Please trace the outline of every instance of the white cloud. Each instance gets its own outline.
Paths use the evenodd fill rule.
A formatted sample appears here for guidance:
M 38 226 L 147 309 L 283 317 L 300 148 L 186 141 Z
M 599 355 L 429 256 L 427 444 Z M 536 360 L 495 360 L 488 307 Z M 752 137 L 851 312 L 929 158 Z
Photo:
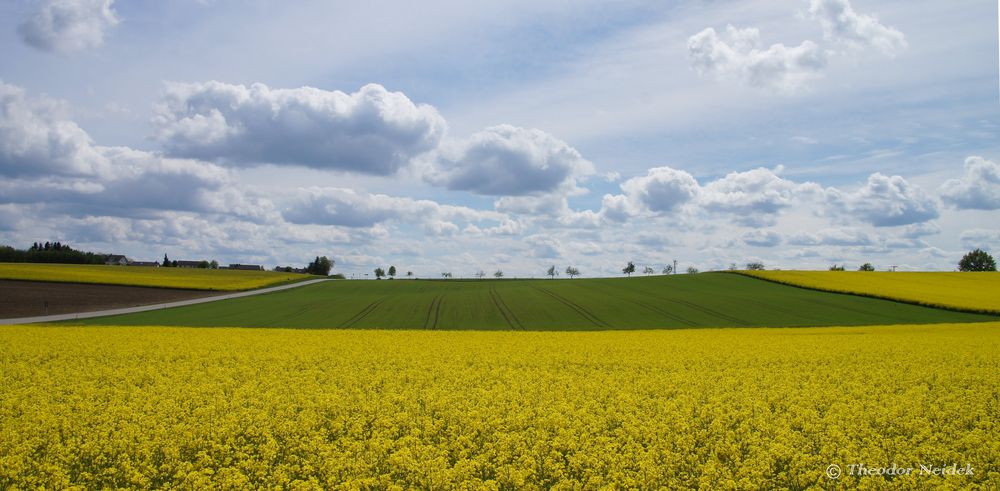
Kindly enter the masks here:
M 939 214 L 939 203 L 928 195 L 919 187 L 910 183 L 900 176 L 886 176 L 880 173 L 875 173 L 870 176 L 865 186 L 854 192 L 845 192 L 831 188 L 826 190 L 828 202 L 834 212 L 846 218 L 869 223 L 876 226 L 900 226 L 923 222 L 937 218 Z
M 476 222 L 484 220 L 502 221 L 506 218 L 503 214 L 450 205 L 442 205 L 433 201 L 358 192 L 351 189 L 315 187 L 297 190 L 292 198 L 280 212 L 287 222 L 298 224 L 332 225 L 357 228 L 370 227 L 392 221 L 406 221 L 406 223 L 421 224 L 434 235 L 441 235 L 449 231 L 457 231 L 458 227 L 453 220 Z
M 992 210 L 1000 209 L 1000 166 L 995 162 L 976 156 L 970 156 L 965 161 L 964 167 L 965 173 L 961 178 L 946 180 L 939 189 L 941 196 L 944 201 L 960 209 L 969 209 Z
M 757 247 L 773 247 L 779 245 L 783 242 L 783 236 L 777 232 L 769 230 L 754 230 L 743 234 L 741 241 L 747 245 Z
M 884 54 L 892 56 L 906 48 L 908 44 L 903 33 L 891 27 L 883 25 L 875 16 L 860 14 L 854 11 L 848 0 L 811 0 L 809 12 L 813 19 L 819 21 L 824 31 L 824 37 L 829 40 L 858 48 L 874 47 Z
M 74 122 L 67 119 L 65 111 L 59 102 L 43 97 L 28 97 L 22 88 L 0 82 L 0 175 L 8 177 L 50 175 L 92 175 L 106 173 L 109 168 L 109 162 L 94 146 L 89 135 Z
M 101 46 L 107 31 L 118 24 L 119 20 L 112 6 L 115 0 L 41 0 L 33 13 L 18 26 L 18 32 L 24 42 L 40 50 L 62 53 L 80 52 Z
M 688 39 L 688 52 L 690 61 L 694 69 L 703 75 L 709 75 L 724 79 L 733 79 L 752 87 L 773 89 L 784 92 L 796 91 L 810 81 L 820 77 L 827 63 L 824 51 L 809 39 L 796 46 L 790 47 L 779 43 L 763 49 L 761 45 L 759 30 L 755 28 L 738 28 L 728 25 L 724 36 L 720 36 L 712 27 L 707 28 Z
M 854 228 L 849 227 L 847 228 L 829 228 L 820 230 L 814 233 L 808 232 L 797 233 L 788 237 L 787 243 L 792 245 L 815 246 L 845 246 L 849 247 L 860 246 L 870 246 L 878 243 L 878 238 L 868 232 Z
M 692 175 L 684 171 L 665 166 L 652 168 L 647 171 L 647 175 L 632 178 L 621 184 L 621 188 L 629 199 L 634 203 L 655 213 L 664 213 L 674 211 L 697 197 L 700 191 L 699 185 Z M 623 216 L 624 206 L 618 199 L 605 197 L 605 203 L 616 206 L 611 216 Z
M 903 230 L 902 237 L 910 239 L 915 239 L 927 236 L 936 235 L 941 233 L 941 228 L 934 222 L 922 222 L 920 223 L 916 223 L 905 226 Z
M 732 214 L 738 223 L 751 226 L 763 226 L 773 224 L 778 214 L 785 209 L 807 196 L 819 194 L 821 190 L 819 186 L 811 183 L 798 184 L 780 177 L 774 171 L 764 168 L 759 168 L 748 171 L 730 173 L 723 178 L 709 183 L 701 190 L 699 204 L 707 211 Z
M 154 121 L 158 138 L 169 155 L 204 159 L 237 166 L 250 166 L 264 163 L 297 165 L 320 169 L 340 170 L 376 175 L 390 175 L 409 165 L 413 158 L 436 148 L 446 131 L 446 123 L 434 107 L 424 104 L 415 104 L 402 93 L 388 91 L 378 84 L 370 84 L 351 94 L 308 87 L 293 89 L 272 89 L 263 84 L 235 85 L 212 81 L 198 84 L 169 83 L 156 110 Z
M 1000 229 L 993 229 L 975 228 L 960 232 L 959 238 L 964 247 L 971 248 L 980 248 L 986 250 L 995 250 L 1000 249 Z
M 594 174 L 594 166 L 577 151 L 566 143 L 540 130 L 522 128 L 509 125 L 497 125 L 479 132 L 450 148 L 443 148 L 439 160 L 440 168 L 427 178 L 433 183 L 446 186 L 453 190 L 461 190 L 484 195 L 505 196 L 534 195 L 554 192 L 572 193 L 577 191 L 578 180 Z

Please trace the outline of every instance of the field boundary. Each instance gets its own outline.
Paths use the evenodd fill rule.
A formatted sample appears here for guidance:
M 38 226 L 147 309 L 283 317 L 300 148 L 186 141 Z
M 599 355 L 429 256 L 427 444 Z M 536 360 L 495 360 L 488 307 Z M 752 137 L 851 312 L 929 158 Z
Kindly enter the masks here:
M 725 271 L 724 274 L 733 274 L 754 279 L 797 288 L 828 293 L 850 295 L 890 301 L 905 304 L 914 305 L 964 313 L 994 315 L 1000 315 L 1000 309 L 978 308 L 967 308 L 956 306 L 924 301 L 908 298 L 864 292 L 860 292 L 836 288 L 827 288 L 797 284 L 793 282 L 758 276 L 752 273 L 744 271 Z
M 132 307 L 77 313 L 16 318 L 0 319 L 0 325 L 26 324 L 56 322 L 89 318 L 128 314 L 186 306 L 276 292 L 333 280 L 329 279 L 315 279 L 277 286 L 188 300 Z

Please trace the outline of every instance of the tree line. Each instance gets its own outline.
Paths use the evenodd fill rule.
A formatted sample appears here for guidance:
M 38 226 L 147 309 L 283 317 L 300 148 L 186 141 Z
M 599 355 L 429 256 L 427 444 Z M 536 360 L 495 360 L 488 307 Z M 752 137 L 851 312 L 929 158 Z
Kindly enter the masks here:
M 108 254 L 75 250 L 68 245 L 60 242 L 35 242 L 27 249 L 19 249 L 6 245 L 0 246 L 0 262 L 41 263 L 87 264 L 104 264 L 108 258 Z

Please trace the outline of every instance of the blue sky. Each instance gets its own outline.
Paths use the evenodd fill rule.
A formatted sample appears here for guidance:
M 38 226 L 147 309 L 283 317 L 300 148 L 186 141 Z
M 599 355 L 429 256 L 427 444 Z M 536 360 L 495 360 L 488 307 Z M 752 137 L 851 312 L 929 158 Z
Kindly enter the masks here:
M 0 4 L 0 243 L 23 247 L 37 240 L 55 240 L 144 260 L 163 256 L 231 262 L 299 265 L 320 254 L 336 259 L 336 271 L 358 274 L 391 264 L 425 277 L 502 269 L 509 276 L 539 276 L 551 265 L 579 267 L 586 276 L 616 275 L 628 260 L 658 269 L 673 261 L 707 271 L 758 260 L 773 268 L 815 268 L 871 262 L 879 268 L 950 270 L 971 247 L 1000 251 L 1000 97 L 998 93 L 997 6 L 983 1 L 932 2 L 845 0 L 635 2 L 553 1 L 461 2 L 377 2 L 181 0 L 23 0 Z

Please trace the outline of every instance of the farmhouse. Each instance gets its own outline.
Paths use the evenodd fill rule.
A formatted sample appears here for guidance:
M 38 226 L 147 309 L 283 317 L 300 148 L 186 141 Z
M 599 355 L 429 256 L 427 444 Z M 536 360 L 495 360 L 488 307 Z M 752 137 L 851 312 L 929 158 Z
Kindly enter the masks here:
M 262 266 L 256 265 L 231 264 L 228 267 L 228 269 L 239 270 L 243 270 L 262 271 L 266 269 Z
M 122 255 L 109 255 L 105 262 L 106 265 L 127 266 L 130 262 L 126 256 Z
M 131 266 L 146 267 L 158 267 L 160 266 L 159 262 L 153 261 L 152 262 L 148 261 L 132 261 L 127 265 Z
M 202 261 L 195 261 L 177 260 L 176 263 L 176 267 L 183 268 L 198 268 L 202 266 Z

